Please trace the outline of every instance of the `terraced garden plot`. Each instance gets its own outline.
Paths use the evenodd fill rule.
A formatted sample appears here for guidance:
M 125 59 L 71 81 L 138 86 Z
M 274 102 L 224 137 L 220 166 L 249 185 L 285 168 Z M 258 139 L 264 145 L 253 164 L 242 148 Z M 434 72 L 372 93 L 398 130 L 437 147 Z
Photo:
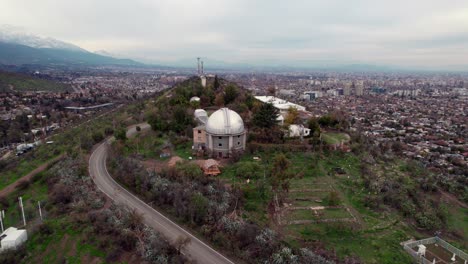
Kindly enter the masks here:
M 345 208 L 325 208 L 323 209 L 319 209 L 315 210 L 309 209 L 293 209 L 288 212 L 285 220 L 290 221 L 305 221 L 310 220 L 314 221 L 323 220 L 337 219 L 354 218 Z
M 328 219 L 331 218 L 336 218 L 334 219 L 343 218 L 352 218 L 352 215 L 345 209 L 347 208 L 325 208 L 327 209 L 323 210 L 323 217 Z
M 290 191 L 288 196 L 290 200 L 299 199 L 305 199 L 313 201 L 319 197 L 321 197 L 319 199 L 327 196 L 330 191 L 331 190 L 315 190 L 313 191 L 305 191 L 307 192 L 302 191 L 292 192 Z
M 302 210 L 291 210 L 287 213 L 287 217 L 285 218 L 289 221 L 300 220 L 316 220 L 320 219 L 320 217 L 317 212 L 309 209 L 305 210 L 300 209 Z
M 296 179 L 292 180 L 290 183 L 290 187 L 291 189 L 300 188 L 311 188 L 309 189 L 316 188 L 314 189 L 323 188 L 329 188 L 331 187 L 329 182 L 324 178 L 320 177 L 306 177 L 308 178 Z
M 319 198 L 320 197 L 311 197 L 311 200 L 293 200 L 288 203 L 289 206 L 292 207 L 305 207 L 316 206 L 320 206 L 324 203 L 322 202 L 317 202 L 323 199 Z

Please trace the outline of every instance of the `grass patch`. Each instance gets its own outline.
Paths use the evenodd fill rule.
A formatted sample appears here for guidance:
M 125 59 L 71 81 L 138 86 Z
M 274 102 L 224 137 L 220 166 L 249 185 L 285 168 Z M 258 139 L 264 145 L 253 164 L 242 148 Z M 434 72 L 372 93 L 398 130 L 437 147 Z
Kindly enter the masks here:
M 347 134 L 343 133 L 325 132 L 327 133 L 322 133 L 321 136 L 322 140 L 327 144 L 332 145 L 341 143 L 343 140 L 343 142 L 347 142 L 349 141 L 349 137 Z

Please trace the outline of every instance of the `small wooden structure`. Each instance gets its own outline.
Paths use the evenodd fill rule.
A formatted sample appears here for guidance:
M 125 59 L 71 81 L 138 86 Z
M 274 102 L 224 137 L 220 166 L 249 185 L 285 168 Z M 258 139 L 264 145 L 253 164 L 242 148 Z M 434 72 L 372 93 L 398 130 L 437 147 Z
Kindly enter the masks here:
M 209 160 L 204 160 L 204 161 L 199 163 L 200 166 L 205 176 L 216 176 L 220 174 L 221 172 L 219 168 L 220 166 L 218 162 L 216 160 L 212 159 L 207 159 Z

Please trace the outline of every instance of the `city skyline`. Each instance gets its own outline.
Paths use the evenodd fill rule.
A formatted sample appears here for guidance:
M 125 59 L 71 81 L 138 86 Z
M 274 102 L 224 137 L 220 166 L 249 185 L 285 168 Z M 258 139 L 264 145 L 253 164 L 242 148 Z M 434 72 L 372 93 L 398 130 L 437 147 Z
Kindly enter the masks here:
M 75 44 L 90 51 L 104 51 L 118 56 L 131 58 L 148 63 L 183 63 L 197 56 L 230 63 L 268 66 L 329 67 L 352 64 L 365 64 L 411 68 L 447 70 L 467 70 L 468 55 L 468 3 L 461 1 L 440 2 L 436 1 L 394 1 L 390 4 L 382 1 L 355 1 L 351 3 L 343 1 L 295 1 L 291 2 L 251 1 L 219 1 L 205 0 L 189 2 L 179 1 L 89 1 L 72 2 L 48 0 L 39 2 L 29 1 L 7 1 L 0 11 L 0 24 L 14 25 L 32 33 L 54 38 Z

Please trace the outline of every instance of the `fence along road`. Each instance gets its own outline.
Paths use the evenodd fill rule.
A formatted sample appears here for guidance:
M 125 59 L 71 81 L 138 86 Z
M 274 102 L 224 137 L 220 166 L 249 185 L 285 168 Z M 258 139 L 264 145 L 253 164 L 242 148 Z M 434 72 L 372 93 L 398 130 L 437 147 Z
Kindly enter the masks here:
M 201 264 L 215 264 L 234 263 L 212 248 L 157 211 L 121 186 L 113 179 L 107 170 L 106 165 L 109 144 L 113 139 L 109 139 L 99 145 L 93 152 L 89 159 L 89 172 L 98 188 L 116 203 L 124 205 L 134 210 L 143 216 L 143 222 L 150 227 L 162 234 L 172 243 L 179 237 L 188 237 L 192 240 L 185 248 L 183 252 L 188 258 Z M 133 136 L 136 132 L 136 126 L 132 126 L 127 132 L 127 136 Z M 149 129 L 149 124 L 140 124 L 141 129 Z

